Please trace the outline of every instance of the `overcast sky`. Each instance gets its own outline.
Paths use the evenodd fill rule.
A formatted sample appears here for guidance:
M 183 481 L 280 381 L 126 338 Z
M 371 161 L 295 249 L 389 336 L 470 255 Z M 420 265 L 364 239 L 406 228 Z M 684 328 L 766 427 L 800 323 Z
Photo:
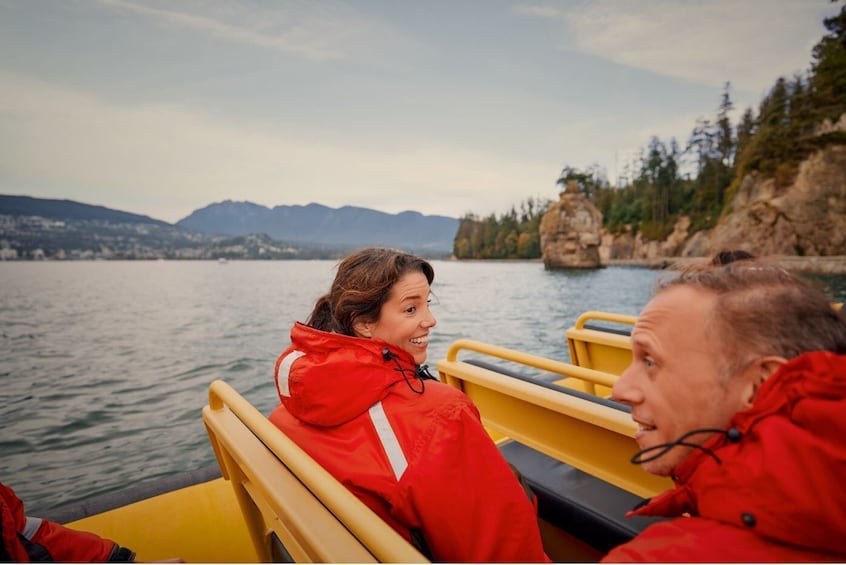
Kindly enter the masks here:
M 738 114 L 747 107 L 755 108 L 777 78 L 808 70 L 813 46 L 826 33 L 821 19 L 838 13 L 841 5 L 824 0 L 523 0 L 355 0 L 221 1 L 211 0 L 0 0 L 0 193 L 77 200 L 175 222 L 201 207 L 227 199 L 245 200 L 268 206 L 318 203 L 333 207 L 356 205 L 393 213 L 409 210 L 449 216 L 500 214 L 530 197 L 557 198 L 556 178 L 565 165 L 583 169 L 598 163 L 612 180 L 653 136 L 685 144 L 698 118 L 713 119 L 726 80 Z

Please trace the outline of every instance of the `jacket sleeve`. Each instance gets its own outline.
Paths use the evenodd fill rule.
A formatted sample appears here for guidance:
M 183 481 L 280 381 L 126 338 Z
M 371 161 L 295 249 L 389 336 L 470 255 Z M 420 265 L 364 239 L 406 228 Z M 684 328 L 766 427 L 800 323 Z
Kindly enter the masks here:
M 92 533 L 71 529 L 51 521 L 25 516 L 24 505 L 11 488 L 0 484 L 0 510 L 2 510 L 2 525 L 3 549 L 10 558 L 15 561 L 103 562 L 108 561 L 133 561 L 135 554 L 131 550 L 121 547 L 112 541 L 100 537 Z
M 436 560 L 452 562 L 550 562 L 543 548 L 535 509 L 506 461 L 482 426 L 476 409 L 469 403 L 461 402 L 440 413 L 417 443 L 416 463 L 402 480 L 412 522 L 419 522 L 429 548 Z
M 40 525 L 29 541 L 37 548 L 42 548 L 48 552 L 53 561 L 70 562 L 96 562 L 119 561 L 134 561 L 135 553 L 126 548 L 121 547 L 113 541 L 102 538 L 95 534 L 86 531 L 76 530 L 45 520 L 40 520 Z M 34 518 L 27 518 L 30 522 Z
M 752 529 L 744 529 L 702 517 L 682 517 L 651 525 L 630 541 L 614 548 L 601 559 L 602 563 L 639 562 L 643 563 L 670 562 L 682 563 L 699 562 L 739 562 L 743 563 L 764 562 L 813 562 L 833 560 L 834 556 L 797 547 L 790 547 L 760 536 Z

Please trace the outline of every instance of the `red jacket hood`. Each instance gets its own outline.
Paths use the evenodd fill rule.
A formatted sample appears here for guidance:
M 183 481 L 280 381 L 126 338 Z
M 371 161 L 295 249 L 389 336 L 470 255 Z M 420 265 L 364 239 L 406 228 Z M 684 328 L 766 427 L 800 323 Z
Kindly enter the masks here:
M 406 378 L 413 380 L 416 368 L 413 358 L 409 353 L 377 339 L 359 338 L 317 330 L 301 323 L 296 323 L 291 332 L 291 344 L 276 361 L 275 379 L 280 399 L 288 411 L 302 421 L 319 426 L 335 426 L 353 419 L 387 396 L 389 387 Z M 382 353 L 387 347 L 393 357 L 387 360 Z M 384 371 L 386 366 L 393 367 L 394 371 Z M 289 363 L 289 368 L 286 379 L 286 367 Z
M 735 415 L 727 429 L 735 428 L 742 435 L 734 442 L 722 433 L 704 444 L 720 461 L 700 450 L 694 452 L 673 471 L 677 487 L 654 498 L 632 514 L 678 516 L 684 512 L 753 530 L 760 536 L 785 544 L 846 555 L 846 364 L 846 356 L 825 352 L 803 354 L 785 364 L 762 385 L 752 408 Z

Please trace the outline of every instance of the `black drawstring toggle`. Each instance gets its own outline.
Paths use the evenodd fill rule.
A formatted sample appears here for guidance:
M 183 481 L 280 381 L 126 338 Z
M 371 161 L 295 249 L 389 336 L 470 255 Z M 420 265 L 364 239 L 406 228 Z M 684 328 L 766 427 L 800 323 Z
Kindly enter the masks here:
M 736 443 L 740 441 L 742 437 L 742 433 L 736 428 L 733 427 L 726 431 L 726 436 L 729 441 L 733 443 Z
M 415 373 L 416 378 L 420 379 L 421 381 L 426 380 L 439 380 L 435 376 L 431 375 L 428 371 L 428 365 L 425 364 L 418 367 Z
M 437 378 L 431 375 L 428 371 L 428 366 L 424 364 L 416 368 L 412 374 L 414 379 L 418 380 L 420 384 L 419 390 L 413 385 L 407 374 L 410 370 L 403 367 L 395 355 L 386 347 L 381 352 L 382 356 L 385 361 L 389 361 L 393 360 L 397 367 L 395 370 L 401 373 L 408 387 L 414 392 L 418 394 L 423 394 L 425 390 L 425 380 L 437 380 Z
M 709 428 L 696 429 L 686 433 L 673 442 L 656 445 L 638 452 L 629 460 L 634 464 L 641 464 L 652 461 L 661 457 L 677 446 L 684 446 L 702 450 L 713 458 L 718 464 L 722 464 L 721 460 L 712 450 L 701 445 L 685 441 L 691 436 L 706 433 L 717 433 L 724 434 L 733 444 L 741 440 L 742 436 L 740 431 L 733 427 L 728 430 Z M 649 454 L 654 452 L 654 454 L 647 456 Z

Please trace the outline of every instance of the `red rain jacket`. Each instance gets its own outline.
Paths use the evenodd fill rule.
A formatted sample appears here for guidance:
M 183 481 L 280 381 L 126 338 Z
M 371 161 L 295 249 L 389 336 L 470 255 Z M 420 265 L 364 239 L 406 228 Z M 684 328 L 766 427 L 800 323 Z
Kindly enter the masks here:
M 742 435 L 734 442 L 722 433 L 702 445 L 712 450 L 722 463 L 698 449 L 673 470 L 676 488 L 655 497 L 632 515 L 680 516 L 688 512 L 689 516 L 651 526 L 631 541 L 612 550 L 603 561 L 683 561 L 788 562 L 846 561 L 846 355 L 818 352 L 801 355 L 781 367 L 761 387 L 752 407 L 735 415 L 729 425 Z
M 414 377 L 416 368 L 411 355 L 382 341 L 322 332 L 297 322 L 291 331 L 291 345 L 277 360 L 275 374 L 281 405 L 271 414 L 270 420 L 403 536 L 410 538 L 409 528 L 421 529 L 434 559 L 453 562 L 548 561 L 541 542 L 535 510 L 501 453 L 482 427 L 478 410 L 461 391 L 434 380 L 422 381 Z
M 2 538 L 0 561 L 15 561 L 19 562 L 40 561 L 83 562 L 130 561 L 134 558 L 134 553 L 92 533 L 70 529 L 53 522 L 37 518 L 27 517 L 24 512 L 24 505 L 11 488 L 0 483 L 0 531 Z

